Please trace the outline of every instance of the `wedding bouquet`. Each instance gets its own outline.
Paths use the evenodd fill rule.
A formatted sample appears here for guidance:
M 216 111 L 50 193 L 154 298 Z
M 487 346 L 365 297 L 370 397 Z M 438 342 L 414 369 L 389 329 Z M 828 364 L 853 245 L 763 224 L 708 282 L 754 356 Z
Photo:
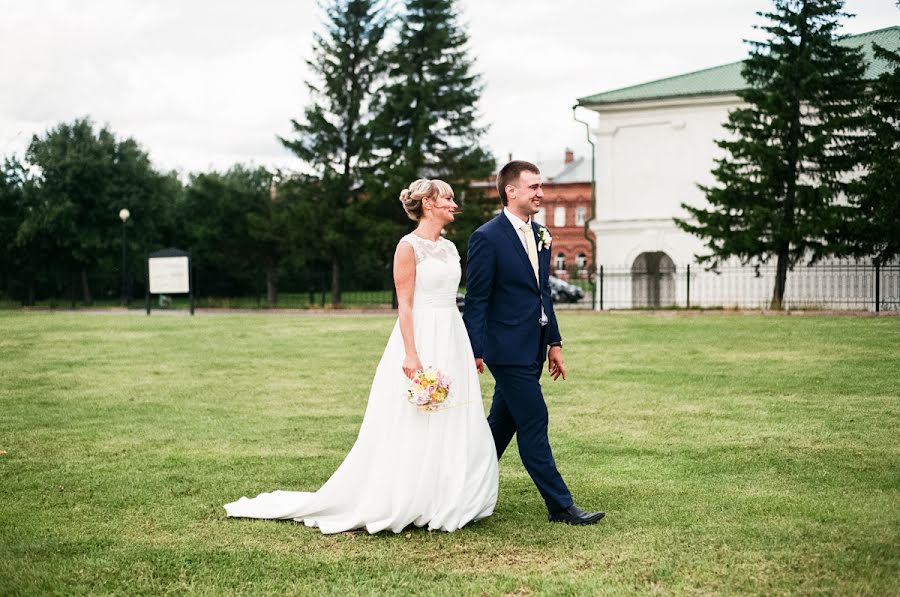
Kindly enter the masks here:
M 430 367 L 417 372 L 407 393 L 407 401 L 417 406 L 419 410 L 433 412 L 439 410 L 447 399 L 450 389 L 450 378 L 439 370 Z

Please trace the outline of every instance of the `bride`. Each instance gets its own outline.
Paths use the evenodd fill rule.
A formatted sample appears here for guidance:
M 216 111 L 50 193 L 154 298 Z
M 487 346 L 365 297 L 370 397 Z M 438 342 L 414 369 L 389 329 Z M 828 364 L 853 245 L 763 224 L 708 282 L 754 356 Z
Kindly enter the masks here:
M 444 181 L 419 179 L 401 192 L 400 199 L 408 216 L 419 223 L 416 229 L 399 240 L 394 259 L 394 277 L 400 313 L 374 375 L 365 415 L 355 444 L 329 480 L 316 493 L 278 490 L 224 505 L 228 516 L 273 519 L 294 519 L 328 534 L 364 528 L 371 534 L 387 529 L 397 533 L 409 525 L 451 531 L 492 514 L 498 493 L 498 463 L 492 435 L 484 415 L 478 375 L 467 333 L 455 303 L 461 272 L 459 256 L 453 243 L 439 236 L 443 227 L 454 220 L 455 203 L 452 188 Z M 439 411 L 422 411 L 405 399 L 416 372 L 425 365 L 447 374 L 451 383 L 449 394 Z

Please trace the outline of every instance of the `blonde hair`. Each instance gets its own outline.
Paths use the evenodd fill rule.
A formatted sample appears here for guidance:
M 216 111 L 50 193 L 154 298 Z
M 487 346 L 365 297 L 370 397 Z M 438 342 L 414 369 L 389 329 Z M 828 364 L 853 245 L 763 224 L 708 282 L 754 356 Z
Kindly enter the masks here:
M 416 222 L 424 216 L 423 204 L 422 206 L 423 199 L 428 198 L 436 200 L 441 196 L 448 195 L 452 198 L 454 197 L 453 191 L 449 184 L 441 180 L 435 179 L 418 179 L 412 183 L 400 193 L 399 199 L 408 217 Z

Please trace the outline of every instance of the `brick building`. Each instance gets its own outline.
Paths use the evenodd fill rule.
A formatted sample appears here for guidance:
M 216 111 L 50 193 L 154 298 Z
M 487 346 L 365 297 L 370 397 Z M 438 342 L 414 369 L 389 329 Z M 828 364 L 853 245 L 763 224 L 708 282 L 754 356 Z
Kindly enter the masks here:
M 575 158 L 574 153 L 567 149 L 562 160 L 544 160 L 533 162 L 540 168 L 543 181 L 544 198 L 540 212 L 535 215 L 535 221 L 548 227 L 553 239 L 552 243 L 554 275 L 563 279 L 570 279 L 575 272 L 578 278 L 588 278 L 593 259 L 592 243 L 595 237 L 586 224 L 592 217 L 591 192 L 591 162 L 583 157 Z M 491 188 L 488 195 L 499 198 L 496 188 L 496 175 L 488 182 L 475 184 Z M 590 239 L 586 238 L 586 231 Z

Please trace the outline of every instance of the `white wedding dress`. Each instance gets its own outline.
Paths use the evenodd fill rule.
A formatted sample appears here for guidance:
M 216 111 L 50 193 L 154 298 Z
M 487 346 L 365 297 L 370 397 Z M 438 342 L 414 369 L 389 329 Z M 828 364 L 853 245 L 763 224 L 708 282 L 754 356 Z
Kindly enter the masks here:
M 423 366 L 436 368 L 450 375 L 451 389 L 443 409 L 436 412 L 423 412 L 405 399 L 410 382 L 401 369 L 405 351 L 397 320 L 374 376 L 367 408 L 356 442 L 341 465 L 317 492 L 275 491 L 224 505 L 228 516 L 271 519 L 292 519 L 330 534 L 364 527 L 370 534 L 389 529 L 397 534 L 408 525 L 451 531 L 492 514 L 498 494 L 498 462 L 490 428 L 485 419 L 477 371 L 466 329 L 454 302 L 461 274 L 458 252 L 452 242 L 442 238 L 434 243 L 411 233 L 400 240 L 412 245 L 416 259 L 413 322 L 416 348 Z

